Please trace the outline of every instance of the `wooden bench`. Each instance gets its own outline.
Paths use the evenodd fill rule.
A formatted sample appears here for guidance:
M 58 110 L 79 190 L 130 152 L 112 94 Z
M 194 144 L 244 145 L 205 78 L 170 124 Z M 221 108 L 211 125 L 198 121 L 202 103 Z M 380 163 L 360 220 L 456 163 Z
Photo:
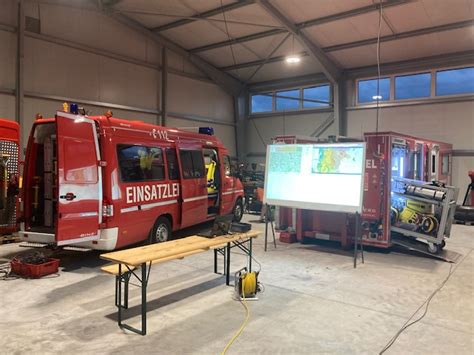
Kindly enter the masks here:
M 214 272 L 217 273 L 217 266 L 218 252 L 224 256 L 224 273 L 226 277 L 226 284 L 229 285 L 230 275 L 230 249 L 234 247 L 238 247 L 247 254 L 249 271 L 252 267 L 252 239 L 258 236 L 259 232 L 250 231 L 246 233 L 240 233 L 212 238 L 208 238 L 197 236 L 191 236 L 186 238 L 150 245 L 102 254 L 101 258 L 115 263 L 101 267 L 101 270 L 116 277 L 115 294 L 115 304 L 118 309 L 118 323 L 119 327 L 127 329 L 142 335 L 146 335 L 146 290 L 152 265 L 162 263 L 173 260 L 178 260 L 188 256 L 208 251 L 209 250 L 214 250 Z M 141 284 L 141 309 L 142 325 L 141 330 L 136 329 L 128 325 L 122 323 L 122 310 L 128 308 L 128 296 L 129 280 L 133 274 Z M 122 283 L 124 288 L 123 303 L 122 300 Z M 141 270 L 141 278 L 137 273 Z

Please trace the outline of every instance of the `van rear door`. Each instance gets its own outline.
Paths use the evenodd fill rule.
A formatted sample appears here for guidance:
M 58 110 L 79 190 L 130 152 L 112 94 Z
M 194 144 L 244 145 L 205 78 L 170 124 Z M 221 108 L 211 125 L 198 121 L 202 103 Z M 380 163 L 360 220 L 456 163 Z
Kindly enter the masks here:
M 178 156 L 181 172 L 181 189 L 182 193 L 181 218 L 181 228 L 204 222 L 207 218 L 207 201 L 208 197 L 207 188 L 207 180 L 202 152 L 202 148 L 198 145 L 187 144 L 185 145 L 178 145 Z
M 100 156 L 95 121 L 82 116 L 58 112 L 56 118 L 58 173 L 58 211 L 56 229 L 56 240 L 58 245 L 63 245 L 99 239 L 99 225 L 102 219 L 102 182 L 101 171 L 99 167 Z

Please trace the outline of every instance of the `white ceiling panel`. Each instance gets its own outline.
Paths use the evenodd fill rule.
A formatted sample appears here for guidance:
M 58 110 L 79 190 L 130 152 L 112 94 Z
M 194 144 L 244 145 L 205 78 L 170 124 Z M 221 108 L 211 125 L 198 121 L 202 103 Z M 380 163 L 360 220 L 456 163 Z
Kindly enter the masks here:
M 187 17 L 195 15 L 221 6 L 220 0 L 202 0 L 198 1 L 192 0 L 168 1 L 133 0 L 132 0 L 123 0 L 113 7 L 116 9 L 124 12 L 129 16 L 139 21 L 148 27 L 156 27 L 179 20 L 180 16 Z M 222 0 L 223 6 L 236 1 L 233 0 Z M 152 13 L 155 15 L 147 15 L 143 13 Z
M 404 32 L 413 30 L 432 26 L 430 19 L 421 1 L 416 2 L 408 3 L 401 6 L 395 6 L 388 8 L 383 11 L 385 15 L 393 26 L 396 32 Z
M 372 0 L 272 0 L 271 2 L 293 21 L 293 22 L 298 23 L 335 14 L 338 13 L 348 11 L 357 8 L 367 6 L 372 4 Z
M 231 50 L 230 46 L 225 47 L 212 50 L 201 53 L 200 56 L 213 64 L 218 67 L 228 66 L 235 64 L 232 54 L 233 51 L 236 63 L 241 63 L 253 61 L 260 59 L 260 58 L 250 51 L 244 47 L 235 45 L 237 46 L 232 46 L 232 51 Z
M 227 21 L 241 21 L 247 23 L 254 24 L 258 25 L 279 26 L 279 23 L 272 18 L 261 6 L 256 4 L 246 6 L 230 11 L 226 12 L 225 15 Z M 223 20 L 223 16 L 224 15 L 220 14 L 210 18 L 220 19 Z M 266 29 L 262 28 L 261 30 Z
M 307 28 L 304 31 L 319 45 L 323 47 L 344 43 L 352 42 L 376 37 L 378 33 L 378 13 L 376 12 L 369 13 L 353 17 L 349 19 L 345 19 Z M 381 36 L 388 35 L 392 33 L 384 21 L 382 24 Z
M 439 41 L 439 49 L 443 52 L 441 53 L 459 52 L 463 51 L 474 50 L 474 26 L 470 27 L 436 33 L 436 35 Z
M 190 24 L 178 27 L 162 32 L 163 35 L 168 38 L 186 48 L 192 48 L 201 46 L 216 42 L 227 40 L 229 38 L 225 32 L 217 28 L 212 24 L 202 21 L 196 21 Z
M 310 57 L 303 57 L 301 62 L 295 65 L 290 65 L 283 61 L 281 62 L 271 63 L 267 64 L 258 71 L 256 75 L 252 78 L 250 82 L 257 82 L 278 79 L 286 78 L 317 73 L 321 72 L 322 68 Z M 254 72 L 257 67 L 252 67 L 239 70 L 239 73 L 244 81 Z
M 241 46 L 245 46 L 249 50 L 255 54 L 262 59 L 266 57 L 283 39 L 287 34 L 278 34 L 280 35 L 271 36 L 263 38 L 234 45 L 234 47 Z
M 474 17 L 474 2 L 471 0 L 421 0 L 422 3 L 427 14 L 430 19 L 433 26 L 434 26 L 471 19 Z
M 376 45 L 371 45 L 369 46 L 359 47 L 355 48 L 342 50 L 329 53 L 329 57 L 334 59 L 344 68 L 351 68 L 372 65 L 376 63 Z

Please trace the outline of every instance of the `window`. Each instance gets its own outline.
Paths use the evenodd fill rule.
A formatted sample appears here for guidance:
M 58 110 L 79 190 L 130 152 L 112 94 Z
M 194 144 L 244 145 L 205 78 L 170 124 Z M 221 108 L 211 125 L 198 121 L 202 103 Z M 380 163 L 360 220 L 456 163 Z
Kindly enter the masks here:
M 386 101 L 390 99 L 390 78 L 381 78 L 380 80 L 376 79 L 362 80 L 358 82 L 358 103 L 371 103 L 377 101 L 377 96 L 381 96 L 378 101 Z M 377 82 L 379 82 L 379 89 L 377 94 Z
M 465 68 L 448 70 L 440 71 L 436 72 L 436 95 L 439 96 L 459 94 L 474 93 L 474 66 L 469 68 Z
M 272 93 L 267 93 L 269 94 L 264 94 L 252 95 L 251 112 L 254 113 L 265 112 L 269 112 L 273 111 L 273 100 Z
M 303 108 L 326 107 L 328 107 L 330 103 L 330 88 L 328 84 L 323 86 L 311 87 L 303 89 Z
M 175 180 L 179 179 L 180 175 L 179 174 L 179 168 L 177 160 L 176 150 L 173 148 L 167 148 L 166 150 L 166 154 L 168 173 L 168 178 L 171 180 Z
M 300 91 L 298 88 L 297 90 L 293 90 L 281 91 L 276 92 L 276 109 L 277 111 L 282 110 L 294 110 L 300 108 Z
M 164 180 L 164 164 L 162 152 L 160 148 L 140 146 L 136 145 L 117 145 L 117 152 L 121 179 L 125 182 L 137 182 L 151 180 Z
M 201 150 L 180 150 L 180 156 L 181 160 L 183 177 L 186 179 L 195 178 L 201 178 L 205 177 L 205 171 L 204 162 Z
M 407 75 L 403 76 L 399 76 L 395 77 L 395 99 L 410 99 L 417 98 L 430 97 L 431 89 L 431 73 L 423 73 L 421 74 Z
M 449 165 L 450 161 L 450 157 L 448 154 L 444 154 L 443 156 L 442 154 L 442 175 L 448 175 L 450 170 L 450 166 Z
M 224 156 L 223 159 L 224 168 L 224 172 L 225 176 L 231 176 L 231 164 L 229 156 Z

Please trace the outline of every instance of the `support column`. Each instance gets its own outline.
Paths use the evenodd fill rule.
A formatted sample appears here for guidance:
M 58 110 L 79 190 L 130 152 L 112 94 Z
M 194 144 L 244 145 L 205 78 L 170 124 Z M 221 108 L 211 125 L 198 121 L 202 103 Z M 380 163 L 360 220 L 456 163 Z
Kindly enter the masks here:
M 161 54 L 161 118 L 158 125 L 166 126 L 167 120 L 167 94 L 168 88 L 167 84 L 168 80 L 168 68 L 167 51 L 166 47 L 162 47 Z
M 246 99 L 248 94 L 247 91 L 244 91 L 237 96 L 234 96 L 234 110 L 235 132 L 235 138 L 236 146 L 237 158 L 241 161 L 246 159 L 247 150 L 245 137 L 246 133 L 247 114 L 246 109 Z
M 333 90 L 334 96 L 333 100 L 334 108 L 334 115 L 335 135 L 347 135 L 346 109 L 346 103 L 345 94 L 346 96 L 345 87 L 345 80 L 344 76 L 341 76 L 336 84 L 334 84 Z
M 16 120 L 20 125 L 20 134 L 21 144 L 24 144 L 25 141 L 23 132 L 24 110 L 24 32 L 25 26 L 24 5 L 23 0 L 19 0 L 18 3 L 17 35 L 17 46 L 16 69 L 16 89 L 15 93 L 16 99 L 16 111 Z M 20 155 L 23 159 L 23 150 L 24 149 L 20 148 L 21 152 Z

